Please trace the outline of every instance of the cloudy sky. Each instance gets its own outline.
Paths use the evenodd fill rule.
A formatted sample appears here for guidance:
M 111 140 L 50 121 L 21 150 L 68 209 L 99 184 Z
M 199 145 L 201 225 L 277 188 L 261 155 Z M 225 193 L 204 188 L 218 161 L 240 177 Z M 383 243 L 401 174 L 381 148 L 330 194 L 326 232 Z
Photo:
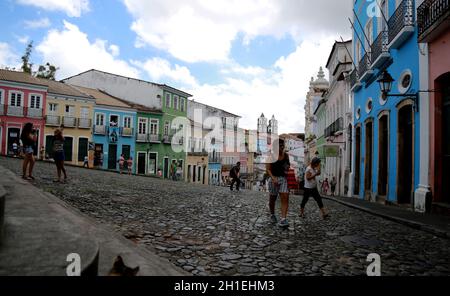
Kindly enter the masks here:
M 320 66 L 325 66 L 333 41 L 352 36 L 348 21 L 353 0 L 116 0 L 1 0 L 0 5 L 0 67 L 8 66 L 20 68 L 20 57 L 29 41 L 34 41 L 33 63 L 42 64 L 49 62 L 59 67 L 57 78 L 61 79 L 93 68 L 118 74 L 170 85 L 193 94 L 195 100 L 218 107 L 242 116 L 241 127 L 255 129 L 257 120 L 262 112 L 268 117 L 274 115 L 279 119 L 280 132 L 298 132 L 304 129 L 304 104 L 310 78 L 316 75 Z

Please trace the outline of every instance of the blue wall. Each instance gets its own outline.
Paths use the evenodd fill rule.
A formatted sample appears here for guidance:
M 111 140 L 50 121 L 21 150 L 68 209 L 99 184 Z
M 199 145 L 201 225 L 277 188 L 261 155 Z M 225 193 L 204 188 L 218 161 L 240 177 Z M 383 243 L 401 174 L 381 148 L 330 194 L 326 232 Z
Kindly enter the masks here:
M 133 158 L 133 173 L 135 173 L 136 169 L 135 148 L 135 144 L 136 140 L 135 136 L 136 132 L 136 112 L 129 111 L 125 111 L 121 109 L 116 109 L 113 107 L 104 108 L 96 106 L 94 110 L 94 117 L 93 121 L 95 126 L 96 120 L 96 114 L 99 113 L 105 114 L 105 124 L 108 128 L 110 124 L 109 119 L 111 115 L 119 115 L 119 123 L 118 127 L 114 127 L 110 128 L 110 134 L 112 130 L 116 130 L 118 137 L 116 143 L 111 143 L 109 139 L 109 135 L 97 135 L 94 133 L 93 138 L 94 144 L 103 144 L 103 151 L 104 155 L 103 160 L 103 169 L 108 169 L 108 153 L 110 144 L 117 145 L 117 153 L 116 157 L 118 161 L 122 152 L 123 145 L 127 145 L 130 146 L 130 154 Z M 130 137 L 125 137 L 121 136 L 119 131 L 123 126 L 124 115 L 131 117 L 131 121 L 133 129 L 133 135 Z M 118 163 L 116 168 L 119 169 Z
M 365 170 L 364 161 L 366 149 L 365 144 L 365 138 L 366 134 L 365 125 L 365 121 L 371 117 L 373 120 L 373 146 L 372 179 L 372 192 L 376 194 L 378 190 L 378 146 L 379 124 L 378 117 L 380 113 L 386 110 L 389 112 L 389 148 L 388 171 L 388 190 L 387 199 L 393 202 L 397 201 L 397 157 L 398 153 L 397 149 L 398 113 L 397 104 L 406 99 L 403 97 L 389 97 L 387 101 L 384 105 L 380 105 L 380 89 L 379 85 L 376 81 L 376 77 L 380 74 L 379 69 L 375 69 L 374 78 L 370 79 L 368 83 L 362 83 L 362 88 L 354 93 L 354 117 L 355 126 L 361 123 L 361 149 L 360 178 L 360 189 L 359 196 L 364 199 L 364 178 Z M 419 54 L 417 40 L 417 26 L 415 31 L 403 44 L 400 48 L 390 50 L 391 57 L 393 62 L 387 69 L 395 80 L 391 93 L 394 94 L 399 94 L 398 85 L 401 73 L 409 68 L 412 74 L 412 83 L 410 88 L 406 93 L 413 94 L 419 90 Z M 413 171 L 414 179 L 414 189 L 417 188 L 419 180 L 419 170 L 420 140 L 419 135 L 420 125 L 418 112 L 414 112 L 414 167 Z M 363 27 L 369 19 L 367 8 L 372 2 L 361 0 L 355 2 L 355 10 Z M 374 28 L 373 41 L 378 37 L 378 20 L 375 18 L 373 22 Z M 366 105 L 368 98 L 372 98 L 373 104 L 373 109 L 368 114 L 366 111 Z M 357 33 L 363 41 L 364 36 L 359 25 L 355 18 L 355 25 Z M 389 0 L 389 13 L 391 16 L 395 9 L 395 0 Z M 357 120 L 356 115 L 359 107 L 361 110 L 361 117 Z M 353 31 L 353 37 L 356 42 L 357 37 Z M 354 51 L 356 50 L 355 41 L 354 43 Z

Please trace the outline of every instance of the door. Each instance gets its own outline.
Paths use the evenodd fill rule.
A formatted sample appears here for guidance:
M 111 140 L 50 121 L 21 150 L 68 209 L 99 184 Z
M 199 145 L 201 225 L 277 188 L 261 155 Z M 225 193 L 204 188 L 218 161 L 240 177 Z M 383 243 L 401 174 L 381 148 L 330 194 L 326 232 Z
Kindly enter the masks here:
M 164 177 L 166 180 L 169 176 L 169 160 L 168 158 L 164 158 Z
M 450 147 L 450 74 L 446 74 L 446 81 L 442 84 L 444 88 L 443 91 L 443 98 L 442 121 L 442 140 L 443 162 L 443 171 L 442 178 L 441 182 L 443 190 L 443 202 L 450 203 Z
M 64 147 L 65 157 L 65 161 L 70 162 L 73 160 L 72 153 L 73 155 L 73 138 L 71 137 L 64 137 Z
M 108 157 L 108 169 L 111 170 L 116 170 L 117 168 L 117 145 L 110 144 L 109 146 Z
M 399 109 L 398 120 L 398 160 L 397 183 L 397 200 L 399 204 L 410 204 L 412 199 L 413 165 L 413 116 L 413 112 L 412 105 L 408 105 Z
M 193 183 L 196 183 L 196 176 L 197 166 L 194 165 L 193 168 L 193 180 L 192 178 Z
M 387 196 L 388 176 L 388 146 L 389 148 L 388 139 L 388 115 L 383 115 L 379 120 L 379 162 L 378 167 L 379 165 L 378 172 L 378 196 L 383 197 Z
M 88 139 L 86 138 L 79 138 L 78 149 L 78 161 L 80 162 L 84 162 L 85 155 L 86 156 L 88 156 Z
M 137 173 L 141 175 L 144 175 L 146 170 L 146 153 L 140 152 L 138 154 L 138 162 L 137 167 L 138 171 Z
M 359 195 L 360 189 L 360 180 L 361 160 L 361 128 L 358 126 L 355 131 L 355 161 L 354 166 L 355 166 L 354 195 Z
M 366 125 L 366 130 L 365 153 L 365 170 L 364 181 L 365 179 L 364 185 L 365 197 L 367 200 L 371 200 L 372 182 L 372 172 L 373 150 L 373 123 L 369 121 Z
M 131 152 L 131 146 L 129 145 L 122 145 L 122 153 L 124 156 L 126 161 L 127 160 L 130 158 Z
M 19 146 L 20 140 L 20 129 L 18 128 L 8 128 L 7 139 L 7 153 L 8 155 L 12 155 L 13 153 L 13 144 L 16 142 Z
M 157 153 L 150 153 L 149 156 L 149 160 L 148 173 L 153 175 L 157 173 Z

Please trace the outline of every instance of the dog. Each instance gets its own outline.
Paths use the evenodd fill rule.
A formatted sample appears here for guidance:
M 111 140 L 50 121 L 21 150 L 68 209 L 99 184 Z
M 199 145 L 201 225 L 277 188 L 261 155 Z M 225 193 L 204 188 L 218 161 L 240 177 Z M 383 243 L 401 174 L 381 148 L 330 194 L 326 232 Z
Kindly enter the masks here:
M 108 275 L 111 276 L 119 276 L 130 277 L 137 276 L 137 275 L 139 271 L 139 266 L 132 268 L 126 266 L 121 256 L 119 256 L 121 255 L 117 256 L 114 262 L 113 266 Z

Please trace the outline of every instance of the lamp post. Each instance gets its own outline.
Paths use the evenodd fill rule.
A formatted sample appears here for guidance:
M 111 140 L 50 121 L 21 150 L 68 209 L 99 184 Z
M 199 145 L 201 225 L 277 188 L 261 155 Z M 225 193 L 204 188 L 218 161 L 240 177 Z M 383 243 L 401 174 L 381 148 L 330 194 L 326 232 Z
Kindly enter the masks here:
M 408 94 L 391 94 L 392 87 L 394 80 L 387 70 L 384 70 L 378 78 L 377 81 L 379 84 L 383 99 L 387 99 L 389 97 L 409 97 L 413 99 L 414 103 L 413 107 L 415 111 L 419 111 L 418 101 L 419 97 L 419 92 L 423 92 L 421 91 L 416 92 L 418 93 Z

